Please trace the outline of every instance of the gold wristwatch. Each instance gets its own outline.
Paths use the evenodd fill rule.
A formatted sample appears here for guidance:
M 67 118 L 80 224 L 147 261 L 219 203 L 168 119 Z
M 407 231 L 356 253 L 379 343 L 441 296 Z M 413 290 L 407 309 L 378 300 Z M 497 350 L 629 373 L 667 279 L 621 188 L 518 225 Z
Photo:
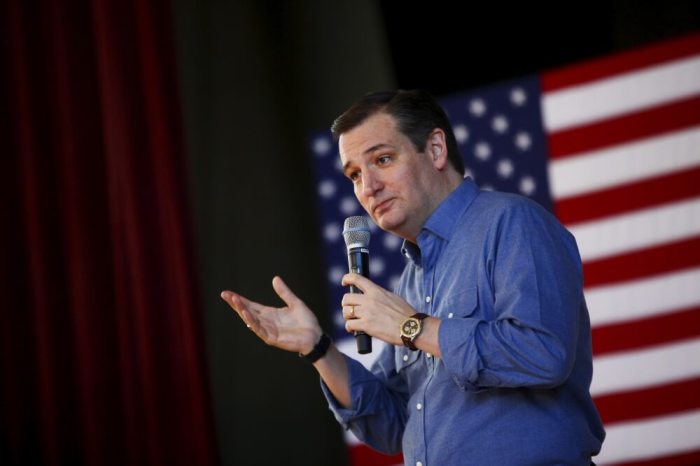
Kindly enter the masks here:
M 414 342 L 423 329 L 422 322 L 429 315 L 422 313 L 417 313 L 402 322 L 400 329 L 400 336 L 405 346 L 414 352 L 418 349 L 415 345 Z

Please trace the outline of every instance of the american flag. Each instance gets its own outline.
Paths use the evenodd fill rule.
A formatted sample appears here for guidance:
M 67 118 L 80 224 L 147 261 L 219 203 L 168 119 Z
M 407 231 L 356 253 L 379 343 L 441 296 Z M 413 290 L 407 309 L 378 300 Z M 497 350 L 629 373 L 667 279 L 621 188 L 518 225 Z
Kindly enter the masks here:
M 584 263 L 585 291 L 593 329 L 594 373 L 591 389 L 608 434 L 596 463 L 604 465 L 700 465 L 700 33 L 673 40 L 443 98 L 441 102 L 450 117 L 469 175 L 484 189 L 515 192 L 531 197 L 553 211 L 576 237 Z M 328 133 L 317 133 L 311 140 L 319 205 L 336 339 L 344 351 L 368 364 L 380 349 L 376 339 L 374 353 L 361 357 L 354 352 L 354 341 L 343 331 L 339 302 L 345 290 L 338 285 L 347 268 L 341 231 L 344 217 L 363 213 L 353 196 L 351 184 L 341 176 L 336 147 Z M 399 239 L 375 228 L 370 245 L 370 274 L 375 281 L 391 290 L 404 265 Z M 400 457 L 385 457 L 370 451 L 347 433 L 352 465 L 384 465 L 400 463 Z

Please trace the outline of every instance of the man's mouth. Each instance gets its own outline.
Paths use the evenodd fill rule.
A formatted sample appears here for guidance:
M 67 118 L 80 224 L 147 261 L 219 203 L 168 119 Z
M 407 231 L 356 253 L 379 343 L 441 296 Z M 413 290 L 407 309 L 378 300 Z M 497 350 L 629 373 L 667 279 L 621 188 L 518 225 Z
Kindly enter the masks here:
M 373 211 L 374 215 L 380 215 L 387 211 L 391 206 L 394 199 L 395 198 L 392 198 L 385 200 L 374 206 Z

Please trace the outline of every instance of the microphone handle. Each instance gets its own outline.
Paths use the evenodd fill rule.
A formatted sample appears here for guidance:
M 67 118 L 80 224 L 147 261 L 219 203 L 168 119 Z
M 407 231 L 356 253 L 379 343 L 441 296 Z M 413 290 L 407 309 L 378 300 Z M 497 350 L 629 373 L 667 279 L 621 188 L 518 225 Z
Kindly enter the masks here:
M 369 252 L 367 248 L 353 248 L 348 251 L 348 264 L 350 272 L 356 273 L 368 278 L 369 278 Z M 371 336 L 363 332 L 360 331 L 355 333 L 358 354 L 366 354 L 372 352 L 372 343 Z M 349 292 L 362 294 L 361 290 L 353 285 L 350 285 Z

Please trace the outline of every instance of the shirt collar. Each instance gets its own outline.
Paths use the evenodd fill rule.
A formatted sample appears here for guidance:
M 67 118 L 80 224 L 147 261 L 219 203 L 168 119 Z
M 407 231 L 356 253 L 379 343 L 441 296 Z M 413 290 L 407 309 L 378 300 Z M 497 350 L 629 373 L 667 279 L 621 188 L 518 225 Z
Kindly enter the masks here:
M 451 238 L 456 223 L 461 214 L 471 203 L 479 193 L 479 189 L 475 184 L 471 178 L 467 177 L 457 188 L 444 199 L 430 216 L 423 227 L 419 235 L 419 239 L 426 231 L 434 234 L 446 240 Z M 416 263 L 420 264 L 420 250 L 418 246 L 404 239 L 401 251 L 408 258 Z
M 461 213 L 468 207 L 480 191 L 471 178 L 466 178 L 457 188 L 445 198 L 431 215 L 423 227 L 423 230 L 427 230 L 447 240 L 451 238 L 456 223 Z
M 402 254 L 408 259 L 415 263 L 419 265 L 421 264 L 421 259 L 420 250 L 417 245 L 407 240 L 404 240 L 401 249 Z

